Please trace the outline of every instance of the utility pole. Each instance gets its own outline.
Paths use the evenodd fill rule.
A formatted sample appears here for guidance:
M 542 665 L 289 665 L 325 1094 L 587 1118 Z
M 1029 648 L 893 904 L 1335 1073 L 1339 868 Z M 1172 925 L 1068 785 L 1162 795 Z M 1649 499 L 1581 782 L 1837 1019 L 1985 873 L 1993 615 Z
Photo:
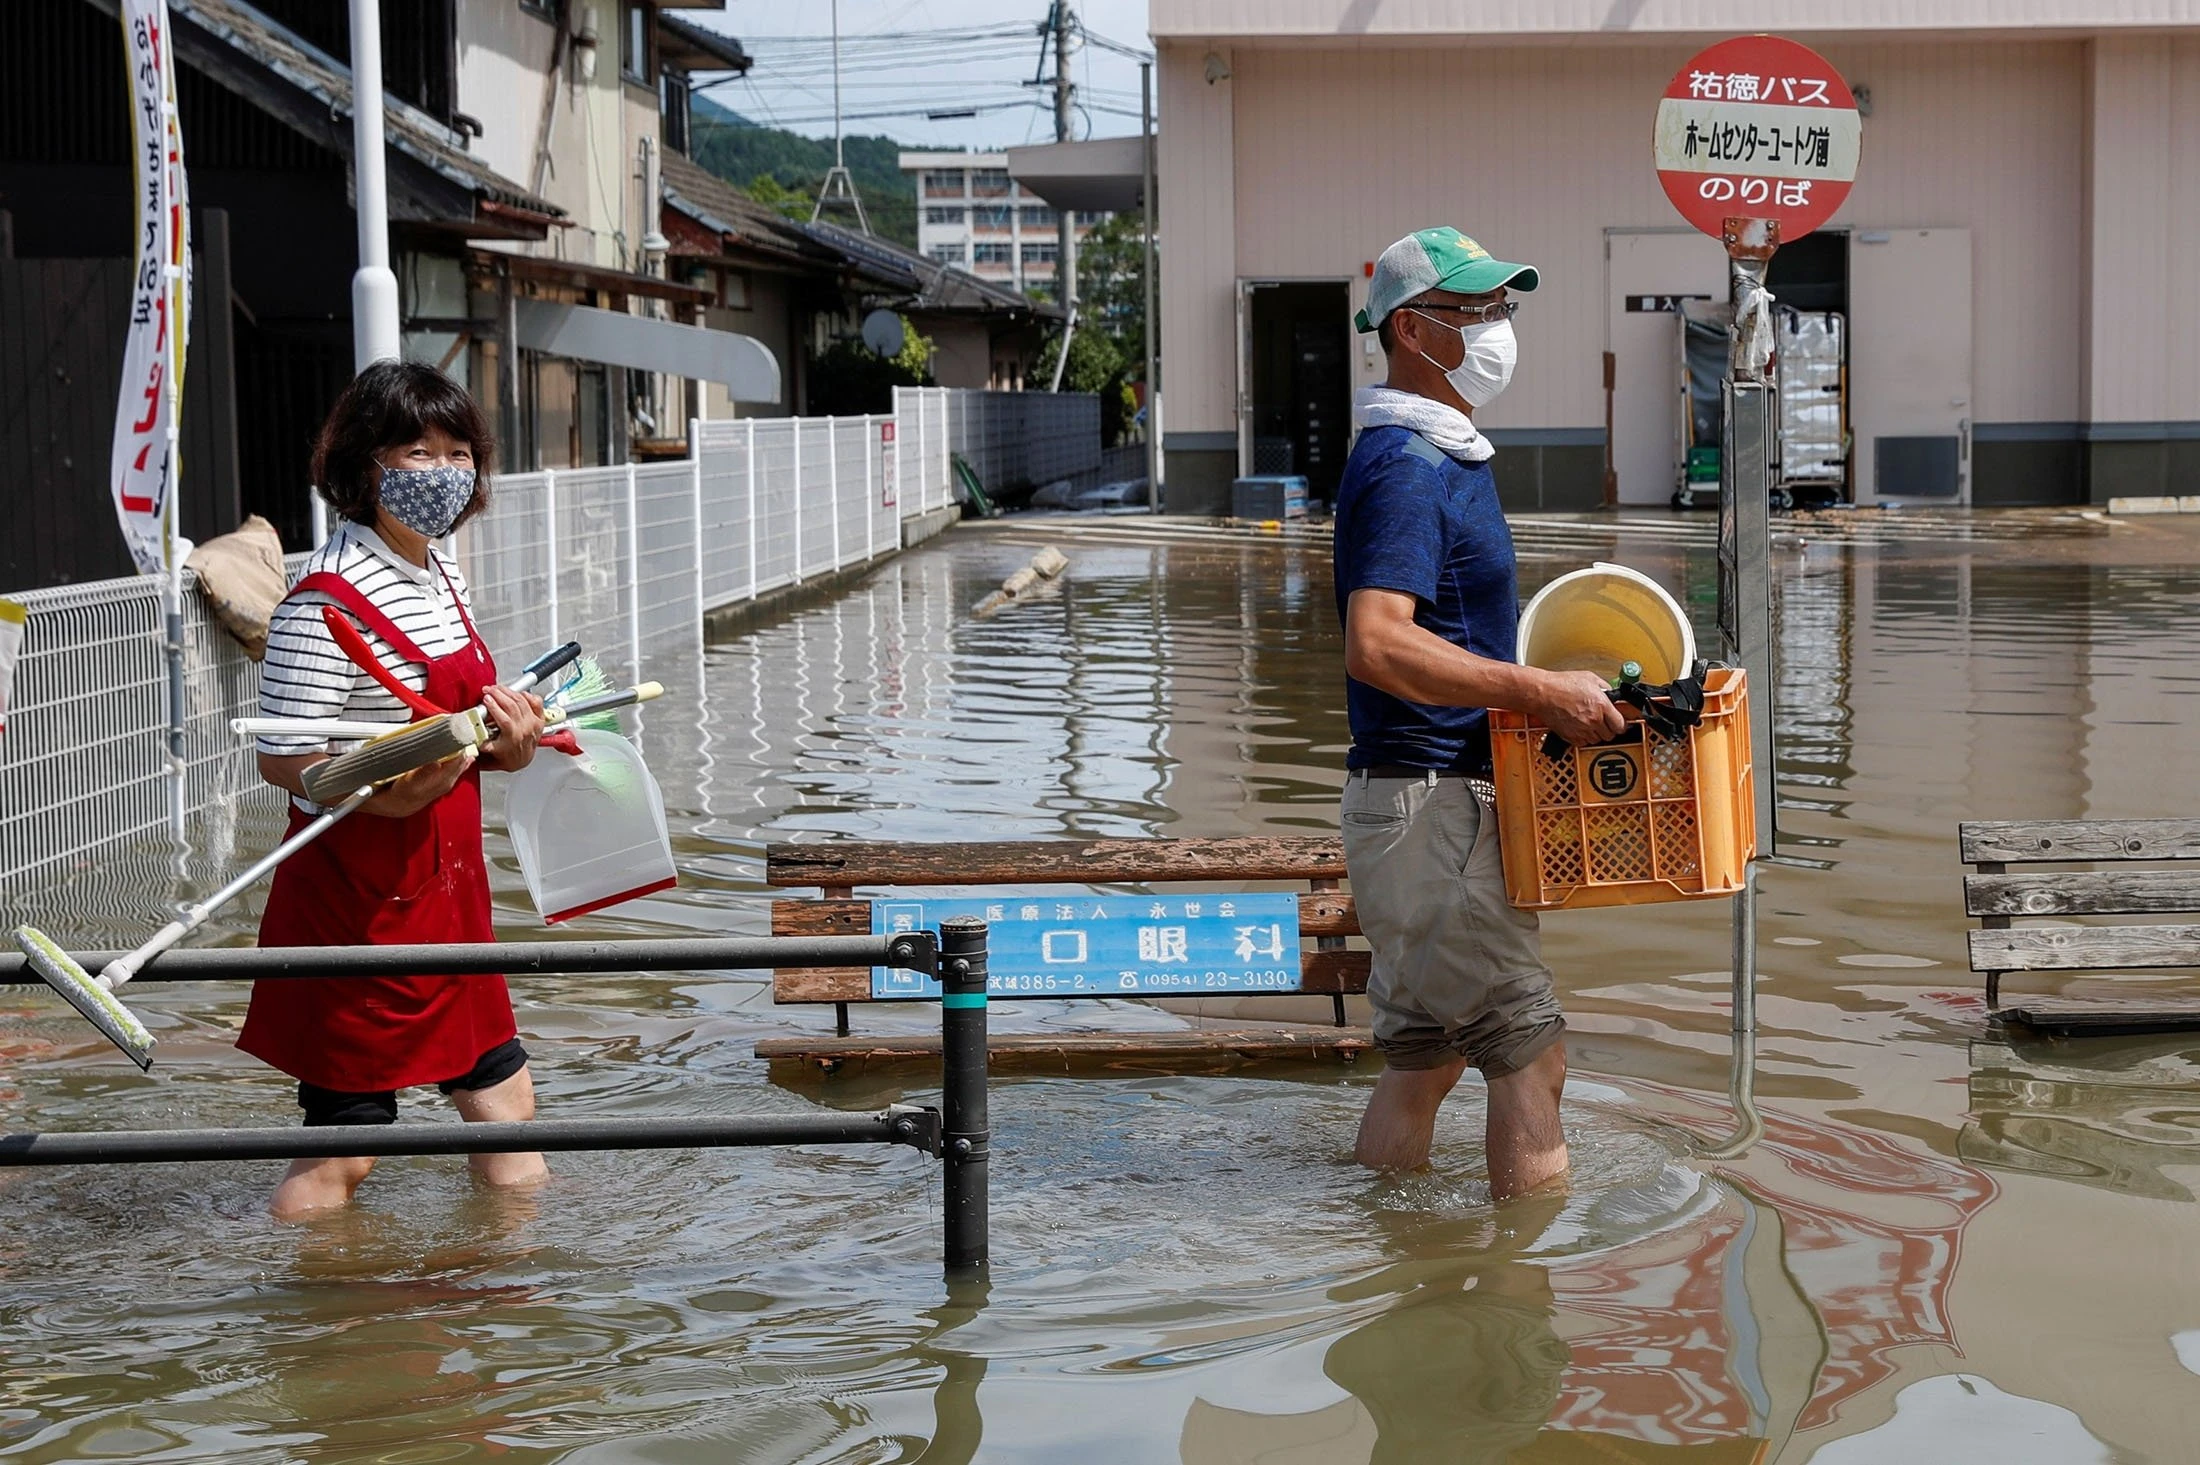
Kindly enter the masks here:
M 1055 63 L 1055 141 L 1061 143 L 1071 140 L 1071 100 L 1073 91 L 1069 69 L 1069 36 L 1074 17 L 1065 0 L 1054 0 L 1051 9 Z M 1077 240 L 1074 209 L 1058 208 L 1057 302 L 1067 315 L 1076 297 L 1077 274 L 1076 263 Z
M 1156 272 L 1155 249 L 1156 199 L 1151 60 L 1140 62 L 1141 86 L 1142 217 L 1143 253 L 1143 331 L 1149 512 L 1162 513 L 1162 454 L 1160 432 L 1161 415 L 1155 313 Z
M 867 235 L 871 233 L 859 194 L 845 165 L 841 115 L 841 95 L 838 42 L 838 0 L 834 0 L 831 8 L 835 149 L 835 163 L 821 186 L 819 195 L 813 207 L 812 223 L 819 220 L 828 202 L 845 203 L 852 207 L 860 230 Z
M 384 143 L 384 106 L 378 0 L 351 0 L 350 20 L 355 186 L 358 265 L 352 284 L 355 371 L 362 371 L 373 362 L 400 356 L 398 285 L 390 266 Z

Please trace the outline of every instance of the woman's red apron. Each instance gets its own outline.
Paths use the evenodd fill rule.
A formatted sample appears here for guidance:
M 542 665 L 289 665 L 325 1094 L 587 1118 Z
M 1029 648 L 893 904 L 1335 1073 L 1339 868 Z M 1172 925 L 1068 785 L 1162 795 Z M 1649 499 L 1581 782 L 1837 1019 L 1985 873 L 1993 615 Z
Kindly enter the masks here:
M 278 867 L 259 932 L 261 947 L 482 942 L 494 940 L 482 828 L 478 767 L 429 807 L 402 819 L 355 812 Z M 386 978 L 274 979 L 256 982 L 238 1047 L 302 1081 L 343 1092 L 375 1092 L 459 1078 L 483 1053 L 517 1034 L 503 977 L 411 976 Z M 450 655 L 430 658 L 349 582 L 329 572 L 308 576 L 293 589 L 325 592 L 406 660 L 426 667 L 425 698 L 446 710 L 476 706 L 495 677 L 494 663 L 461 605 L 468 645 Z M 311 821 L 293 805 L 289 833 Z

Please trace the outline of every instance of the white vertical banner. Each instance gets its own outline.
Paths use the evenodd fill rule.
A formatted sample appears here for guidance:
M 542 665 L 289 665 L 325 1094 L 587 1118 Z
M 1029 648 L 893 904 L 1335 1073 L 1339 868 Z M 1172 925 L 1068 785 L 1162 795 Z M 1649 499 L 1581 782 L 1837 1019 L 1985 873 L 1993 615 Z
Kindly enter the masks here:
M 0 598 L 0 730 L 4 730 L 12 689 L 12 677 L 18 661 L 27 619 L 27 608 L 16 602 Z
M 117 513 L 133 558 L 142 573 L 173 572 L 190 549 L 176 537 L 179 411 L 189 312 L 188 211 L 166 0 L 122 0 L 120 14 L 131 78 L 136 227 L 136 267 L 112 453 L 112 484 Z

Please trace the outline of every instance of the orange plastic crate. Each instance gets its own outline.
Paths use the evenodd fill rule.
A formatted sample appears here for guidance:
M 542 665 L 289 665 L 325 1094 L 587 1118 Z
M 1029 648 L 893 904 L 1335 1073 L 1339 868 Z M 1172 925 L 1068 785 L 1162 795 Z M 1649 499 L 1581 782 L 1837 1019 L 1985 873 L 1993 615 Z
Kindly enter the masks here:
M 1746 675 L 1737 668 L 1709 672 L 1702 721 L 1681 740 L 1666 740 L 1642 725 L 1640 711 L 1623 705 L 1631 740 L 1568 750 L 1556 759 L 1543 752 L 1548 730 L 1519 712 L 1493 709 L 1490 714 L 1500 839 L 1509 901 L 1517 907 L 1544 910 L 1639 904 L 1730 895 L 1742 889 L 1747 864 L 1757 853 Z

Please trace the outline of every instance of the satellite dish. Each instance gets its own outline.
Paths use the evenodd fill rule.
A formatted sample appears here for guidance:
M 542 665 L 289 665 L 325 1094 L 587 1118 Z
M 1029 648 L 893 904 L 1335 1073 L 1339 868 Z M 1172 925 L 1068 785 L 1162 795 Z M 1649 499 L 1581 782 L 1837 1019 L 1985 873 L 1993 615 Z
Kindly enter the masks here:
M 861 335 L 866 345 L 881 357 L 894 358 L 900 354 L 905 345 L 905 332 L 902 320 L 895 312 L 882 308 L 870 312 L 862 322 Z

